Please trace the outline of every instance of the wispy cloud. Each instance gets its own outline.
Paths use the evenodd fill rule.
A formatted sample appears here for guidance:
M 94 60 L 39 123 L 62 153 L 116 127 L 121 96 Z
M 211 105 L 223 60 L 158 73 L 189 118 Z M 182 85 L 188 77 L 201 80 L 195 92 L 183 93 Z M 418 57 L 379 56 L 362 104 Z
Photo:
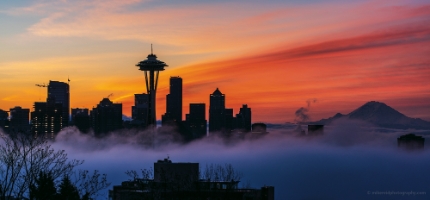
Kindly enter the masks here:
M 40 21 L 28 28 L 28 31 L 35 35 L 49 37 L 87 37 L 110 40 L 133 40 L 178 46 L 187 46 L 188 52 L 192 49 L 201 51 L 215 51 L 231 49 L 242 49 L 244 45 L 255 48 L 265 43 L 270 44 L 288 41 L 292 44 L 295 39 L 303 39 L 303 36 L 312 36 L 329 34 L 344 29 L 360 25 L 366 20 L 367 32 L 371 25 L 405 18 L 406 14 L 423 15 L 428 15 L 424 6 L 410 7 L 386 6 L 382 3 L 372 3 L 371 7 L 367 7 L 369 3 L 360 4 L 356 3 L 303 5 L 292 6 L 271 4 L 258 4 L 254 3 L 249 5 L 238 3 L 213 3 L 196 5 L 184 4 L 170 6 L 168 5 L 155 6 L 150 2 L 132 0 L 128 1 L 64 1 L 50 5 L 44 2 L 22 9 L 46 14 Z M 364 17 L 362 13 L 369 13 L 369 17 Z
M 169 74 L 180 74 L 186 80 L 190 79 L 194 81 L 184 84 L 188 88 L 199 87 L 200 83 L 211 89 L 218 87 L 229 96 L 228 103 L 237 107 L 242 103 L 264 107 L 259 101 L 264 98 L 265 104 L 273 103 L 272 114 L 281 109 L 285 109 L 284 117 L 287 112 L 294 113 L 285 107 L 298 106 L 297 97 L 304 99 L 315 97 L 335 102 L 340 100 L 362 102 L 378 99 L 394 102 L 398 99 L 403 99 L 405 95 L 412 99 L 417 98 L 422 98 L 424 94 L 429 94 L 430 59 L 427 55 L 430 53 L 425 46 L 430 44 L 430 26 L 413 24 L 388 27 L 359 36 L 340 39 L 322 40 L 315 44 L 311 44 L 248 56 L 216 62 L 193 65 L 171 70 Z M 260 98 L 235 98 L 230 96 L 243 97 L 262 97 Z M 288 119 L 279 115 L 272 118 Z M 259 110 L 255 113 L 268 111 Z
M 165 110 L 164 98 L 168 90 L 168 77 L 180 75 L 184 80 L 184 101 L 185 111 L 189 102 L 208 102 L 208 95 L 218 86 L 227 96 L 227 106 L 236 108 L 247 102 L 252 108 L 257 120 L 268 120 L 291 121 L 294 117 L 294 111 L 307 99 L 317 97 L 320 101 L 312 111 L 320 113 L 314 117 L 326 117 L 331 114 L 329 107 L 344 102 L 339 108 L 346 111 L 369 100 L 394 101 L 402 105 L 408 115 L 407 106 L 403 106 L 405 99 L 423 99 L 428 93 L 429 78 L 430 8 L 428 3 L 403 1 L 325 2 L 314 4 L 285 4 L 281 2 L 250 3 L 234 2 L 209 2 L 196 4 L 187 2 L 173 5 L 155 1 L 121 0 L 109 1 L 57 1 L 39 0 L 28 6 L 8 9 L 0 12 L 13 16 L 31 14 L 33 24 L 25 28 L 32 41 L 52 41 L 44 46 L 34 44 L 29 48 L 23 44 L 16 52 L 33 51 L 27 55 L 38 55 L 39 49 L 54 49 L 71 56 L 64 59 L 48 54 L 40 55 L 44 58 L 22 60 L 15 52 L 15 60 L 8 58 L 0 64 L 0 73 L 5 76 L 0 82 L 15 85 L 52 79 L 60 73 L 72 73 L 74 78 L 72 98 L 76 94 L 73 102 L 80 106 L 93 107 L 102 97 L 114 92 L 125 103 L 124 112 L 130 112 L 130 106 L 133 101 L 132 94 L 144 92 L 143 77 L 132 67 L 141 57 L 132 52 L 141 51 L 144 43 L 157 43 L 165 54 L 159 58 L 171 65 L 160 77 L 157 112 L 161 115 Z M 96 48 L 101 42 L 112 44 L 107 48 L 130 47 L 130 56 L 124 55 L 124 49 L 106 52 L 104 46 Z M 15 95 L 15 90 L 29 90 L 23 87 L 1 90 L 0 99 Z M 3 45 L 0 50 L 10 55 L 12 47 Z M 183 67 L 176 64 L 178 59 L 185 59 Z M 14 41 L 6 45 L 18 43 Z M 24 80 L 18 80 L 20 75 Z

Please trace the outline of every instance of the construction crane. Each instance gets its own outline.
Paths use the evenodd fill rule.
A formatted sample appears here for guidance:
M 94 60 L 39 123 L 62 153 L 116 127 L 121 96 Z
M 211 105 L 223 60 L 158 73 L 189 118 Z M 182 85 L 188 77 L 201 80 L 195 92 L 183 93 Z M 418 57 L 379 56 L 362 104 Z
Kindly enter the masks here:
M 113 93 L 112 93 L 107 96 L 108 99 L 114 95 Z
M 50 85 L 42 84 L 35 84 L 36 86 L 41 87 L 48 87 Z
M 47 87 L 50 86 L 45 84 L 45 83 L 41 84 L 35 84 L 36 86 L 41 88 L 43 87 Z M 39 91 L 39 101 L 41 98 L 41 91 Z

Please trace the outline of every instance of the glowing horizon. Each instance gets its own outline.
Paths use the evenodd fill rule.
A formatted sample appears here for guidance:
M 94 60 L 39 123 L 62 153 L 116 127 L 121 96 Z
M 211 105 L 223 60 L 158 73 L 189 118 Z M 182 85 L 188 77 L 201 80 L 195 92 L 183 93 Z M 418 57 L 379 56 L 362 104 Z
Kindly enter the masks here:
M 113 93 L 111 100 L 123 103 L 123 114 L 130 116 L 135 94 L 145 92 L 144 76 L 134 65 L 150 54 L 150 43 L 154 43 L 154 53 L 170 66 L 160 74 L 157 96 L 157 120 L 165 111 L 165 100 L 170 75 L 183 77 L 183 116 L 188 112 L 189 103 L 202 102 L 209 106 L 209 95 L 218 87 L 226 96 L 226 106 L 237 113 L 243 103 L 252 108 L 253 121 L 280 123 L 294 121 L 294 111 L 306 104 L 306 100 L 316 98 L 317 102 L 311 105 L 310 114 L 313 120 L 330 117 L 339 112 L 346 114 L 365 103 L 373 100 L 383 102 L 408 116 L 430 121 L 430 10 L 430 4 L 424 1 L 365 1 L 339 2 L 335 1 L 310 3 L 273 1 L 266 3 L 251 2 L 245 5 L 239 2 L 200 3 L 189 1 L 180 3 L 131 0 L 125 1 L 67 1 L 53 2 L 40 0 L 23 3 L 2 2 L 0 26 L 7 27 L 0 32 L 0 73 L 1 77 L 0 109 L 7 110 L 16 106 L 31 108 L 34 102 L 46 100 L 46 90 L 34 86 L 54 80 L 66 82 L 70 76 L 71 108 L 82 107 L 91 108 L 97 105 L 103 98 Z

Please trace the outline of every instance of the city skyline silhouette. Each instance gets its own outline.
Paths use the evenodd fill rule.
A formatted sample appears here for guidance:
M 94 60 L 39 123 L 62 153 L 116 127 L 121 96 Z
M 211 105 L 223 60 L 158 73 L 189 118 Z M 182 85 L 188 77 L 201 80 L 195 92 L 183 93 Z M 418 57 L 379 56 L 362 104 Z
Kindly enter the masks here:
M 137 73 L 134 65 L 149 53 L 150 43 L 154 43 L 154 52 L 169 65 L 169 69 L 160 74 L 157 98 L 156 118 L 160 119 L 165 110 L 165 96 L 168 92 L 168 77 L 179 76 L 184 79 L 184 102 L 198 102 L 209 104 L 208 94 L 218 87 L 229 96 L 225 107 L 238 109 L 244 102 L 253 108 L 254 120 L 270 123 L 294 122 L 294 112 L 305 105 L 306 100 L 314 98 L 319 99 L 308 112 L 313 120 L 327 118 L 338 112 L 345 113 L 371 100 L 387 103 L 408 116 L 430 120 L 428 85 L 428 49 L 424 48 L 428 42 L 428 16 L 425 3 L 420 1 L 401 1 L 393 4 L 375 3 L 370 6 L 366 3 L 348 2 L 339 5 L 333 2 L 310 4 L 295 2 L 288 3 L 275 1 L 264 4 L 253 2 L 247 5 L 232 2 L 233 7 L 220 3 L 201 3 L 196 5 L 194 10 L 192 1 L 178 5 L 149 2 L 114 2 L 110 4 L 78 1 L 72 7 L 68 1 L 49 5 L 37 2 L 20 5 L 3 2 L 1 13 L 5 22 L 16 22 L 14 26 L 5 25 L 7 31 L 2 32 L 1 48 L 3 57 L 0 62 L 2 78 L 1 83 L 0 103 L 2 110 L 18 106 L 31 109 L 33 102 L 46 98 L 40 95 L 42 89 L 34 86 L 53 80 L 65 82 L 70 79 L 71 107 L 91 107 L 113 92 L 112 100 L 123 104 L 124 115 L 130 116 L 135 94 L 145 92 L 142 74 Z M 163 18 L 152 13 L 175 10 Z M 139 33 L 145 27 L 152 31 Z M 169 23 L 177 17 L 178 24 Z M 184 104 L 183 110 L 188 110 L 188 104 Z M 241 8 L 239 13 L 234 7 Z M 69 6 L 69 10 L 61 9 Z M 53 13 L 61 13 L 58 17 Z
M 110 187 L 104 189 L 96 199 L 108 199 L 110 189 L 132 179 L 125 174 L 130 170 L 150 169 L 158 160 L 166 158 L 174 163 L 193 163 L 193 173 L 211 164 L 230 164 L 244 175 L 242 179 L 229 181 L 236 189 L 274 187 L 274 199 L 428 199 L 430 192 L 430 150 L 428 142 L 430 137 L 430 4 L 427 0 L 369 1 L 270 0 L 266 1 L 210 1 L 78 0 L 74 1 L 24 0 L 0 2 L 0 125 L 1 143 L 14 138 L 14 133 L 26 132 L 31 128 L 52 148 L 67 154 L 68 160 L 77 159 L 85 161 L 80 167 L 106 174 Z M 165 70 L 154 76 L 156 92 L 147 85 L 151 66 L 147 65 L 150 60 L 158 63 Z M 0 158 L 0 180 L 5 180 L 2 165 Z M 155 98 L 150 100 L 150 90 Z M 152 124 L 157 128 L 146 128 Z

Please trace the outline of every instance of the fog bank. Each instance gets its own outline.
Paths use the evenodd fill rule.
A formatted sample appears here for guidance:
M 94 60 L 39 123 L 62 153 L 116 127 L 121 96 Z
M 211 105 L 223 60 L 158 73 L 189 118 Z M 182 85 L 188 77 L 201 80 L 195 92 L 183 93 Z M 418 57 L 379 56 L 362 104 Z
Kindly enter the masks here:
M 332 126 L 325 126 L 324 135 L 317 137 L 297 137 L 293 125 L 284 125 L 268 129 L 269 134 L 259 139 L 249 139 L 226 143 L 225 140 L 215 137 L 210 137 L 184 145 L 173 142 L 173 136 L 159 136 L 147 131 L 130 133 L 125 130 L 102 139 L 96 139 L 88 135 L 81 134 L 73 127 L 67 128 L 60 133 L 53 144 L 54 149 L 65 149 L 70 158 L 82 159 L 86 162 L 79 168 L 90 169 L 96 169 L 103 173 L 108 174 L 108 179 L 114 186 L 130 178 L 125 175 L 125 170 L 138 170 L 152 167 L 154 162 L 169 156 L 173 162 L 199 162 L 202 169 L 206 164 L 219 164 L 230 163 L 239 171 L 243 173 L 242 184 L 250 182 L 252 187 L 258 188 L 264 185 L 270 185 L 275 186 L 275 195 L 277 200 L 290 199 L 430 199 L 430 152 L 428 142 L 429 138 L 425 133 L 421 133 L 427 140 L 425 149 L 421 151 L 407 152 L 397 148 L 397 137 L 413 131 L 380 129 L 359 121 L 344 120 L 335 122 Z M 427 192 L 423 195 L 391 194 L 376 193 L 376 192 Z M 154 137 L 156 141 L 155 145 L 150 143 Z

